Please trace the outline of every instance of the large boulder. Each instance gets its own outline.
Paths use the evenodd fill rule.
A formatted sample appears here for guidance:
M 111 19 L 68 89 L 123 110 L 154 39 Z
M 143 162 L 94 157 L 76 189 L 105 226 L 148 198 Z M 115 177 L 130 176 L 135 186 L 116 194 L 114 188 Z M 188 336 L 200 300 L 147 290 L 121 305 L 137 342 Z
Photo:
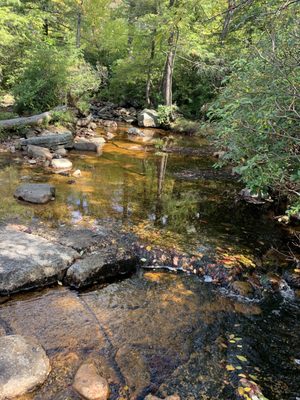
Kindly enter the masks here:
M 110 392 L 108 383 L 106 379 L 100 376 L 94 364 L 90 363 L 85 364 L 81 365 L 76 374 L 74 379 L 73 386 L 76 392 L 86 400 L 108 400 Z
M 66 148 L 73 148 L 73 136 L 71 132 L 69 131 L 65 131 L 67 132 L 57 133 L 51 133 L 25 139 L 22 139 L 20 143 L 22 147 L 28 146 L 29 145 L 33 145 L 43 147 L 45 147 L 49 149 L 57 149 L 57 148 L 62 146 Z
M 28 145 L 27 149 L 27 153 L 29 157 L 37 159 L 46 160 L 52 160 L 53 156 L 48 148 L 32 145 Z
M 138 125 L 141 127 L 150 127 L 154 128 L 159 127 L 158 113 L 154 110 L 149 109 L 145 109 L 139 113 L 138 116 Z
M 74 149 L 80 151 L 90 151 L 98 153 L 100 153 L 103 145 L 105 143 L 105 139 L 101 137 L 97 137 L 95 138 L 88 139 L 84 138 L 75 138 Z
M 6 229 L 0 229 L 0 295 L 5 295 L 23 290 L 44 286 L 48 284 L 52 284 L 62 279 L 67 269 L 72 262 L 79 257 L 79 254 L 74 250 L 52 242 L 38 236 L 22 232 Z
M 51 167 L 55 170 L 60 171 L 68 171 L 72 169 L 73 165 L 71 161 L 65 158 L 61 158 L 59 159 L 53 159 L 51 163 Z
M 28 183 L 20 185 L 15 191 L 14 197 L 21 200 L 31 203 L 38 204 L 44 204 L 54 199 L 55 197 L 55 186 L 48 184 L 33 184 Z
M 25 394 L 41 384 L 46 380 L 51 368 L 49 360 L 43 348 L 31 338 L 27 338 L 16 335 L 0 337 L 0 400 L 5 400 L 14 398 Z
M 102 252 L 96 253 L 74 263 L 68 270 L 65 278 L 67 283 L 73 287 L 77 288 L 81 288 L 98 282 L 103 281 L 136 271 L 137 259 L 129 254 L 121 252 L 103 249 Z

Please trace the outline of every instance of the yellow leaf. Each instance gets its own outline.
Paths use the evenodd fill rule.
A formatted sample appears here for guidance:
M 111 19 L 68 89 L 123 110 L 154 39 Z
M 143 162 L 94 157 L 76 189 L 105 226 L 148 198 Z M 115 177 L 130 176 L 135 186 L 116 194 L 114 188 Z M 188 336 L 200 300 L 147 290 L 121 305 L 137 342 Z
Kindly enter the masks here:
M 251 390 L 251 388 L 249 387 L 245 387 L 244 390 L 246 392 L 250 392 Z
M 249 377 L 254 380 L 257 380 L 258 379 L 257 376 L 250 374 L 249 373 Z
M 238 387 L 238 392 L 240 396 L 243 396 L 244 394 L 244 388 L 240 387 Z
M 228 342 L 232 343 L 236 343 L 235 340 L 231 340 Z
M 238 374 L 239 377 L 246 378 L 246 375 L 241 373 L 242 374 Z
M 151 251 L 151 246 L 147 246 L 146 249 L 147 251 Z
M 239 355 L 235 356 L 241 361 L 243 362 L 247 362 L 248 361 L 246 357 Z
M 226 368 L 227 371 L 234 371 L 235 369 L 236 368 L 232 365 L 227 365 Z

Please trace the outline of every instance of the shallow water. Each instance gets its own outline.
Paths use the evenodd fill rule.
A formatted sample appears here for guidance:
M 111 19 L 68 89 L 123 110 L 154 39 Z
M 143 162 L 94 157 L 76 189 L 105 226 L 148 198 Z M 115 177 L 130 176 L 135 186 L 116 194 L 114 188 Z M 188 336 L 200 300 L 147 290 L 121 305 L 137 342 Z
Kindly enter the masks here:
M 226 297 L 207 284 L 200 283 L 197 277 L 159 272 L 140 272 L 124 281 L 78 293 L 63 287 L 51 288 L 31 293 L 17 295 L 0 305 L 0 334 L 19 334 L 37 337 L 46 350 L 52 365 L 51 375 L 44 385 L 34 393 L 23 396 L 20 400 L 56 400 L 79 399 L 70 387 L 75 373 L 82 361 L 93 360 L 103 376 L 108 379 L 112 390 L 111 399 L 143 399 L 148 392 L 157 392 L 161 397 L 177 392 L 183 400 L 243 399 L 237 391 L 244 376 L 260 386 L 265 396 L 271 400 L 296 400 L 300 393 L 297 378 L 300 357 L 299 338 L 299 306 L 296 300 L 285 300 L 282 296 L 266 298 L 262 303 Z M 194 148 L 201 146 L 203 155 L 162 154 L 154 145 L 156 140 L 143 141 L 125 136 L 125 127 L 120 129 L 115 139 L 104 145 L 102 155 L 73 152 L 70 156 L 75 169 L 80 169 L 83 175 L 79 178 L 55 175 L 38 167 L 26 166 L 17 160 L 18 156 L 0 156 L 0 175 L 1 193 L 0 220 L 8 219 L 28 225 L 38 222 L 55 227 L 65 224 L 95 226 L 109 222 L 130 230 L 153 243 L 175 246 L 187 251 L 196 249 L 204 254 L 219 250 L 246 255 L 260 254 L 273 245 L 280 244 L 284 238 L 284 234 L 266 213 L 261 213 L 255 207 L 235 203 L 234 198 L 241 185 L 231 177 L 229 172 L 216 172 L 212 167 L 215 161 L 210 155 L 207 141 L 203 138 L 175 138 L 173 145 Z M 13 200 L 13 191 L 20 182 L 53 182 L 57 189 L 57 199 L 46 206 L 29 206 Z M 192 173 L 200 170 L 203 174 L 195 180 Z M 155 136 L 164 137 L 165 132 L 155 132 Z M 226 366 L 233 366 L 233 371 L 227 371 Z M 245 357 L 242 362 L 237 356 Z
M 208 251 L 210 247 L 220 246 L 226 249 L 234 249 L 259 253 L 273 244 L 280 243 L 283 234 L 267 214 L 259 211 L 254 207 L 235 202 L 236 193 L 241 189 L 241 185 L 231 177 L 229 171 L 219 172 L 212 168 L 216 160 L 212 158 L 206 140 L 202 138 L 175 138 L 173 145 L 191 148 L 199 146 L 205 152 L 200 156 L 162 153 L 152 145 L 159 134 L 166 136 L 166 132 L 157 131 L 153 140 L 150 130 L 150 140 L 143 141 L 133 137 L 128 138 L 122 127 L 115 139 L 104 145 L 102 154 L 72 152 L 70 156 L 75 169 L 80 169 L 82 174 L 80 178 L 67 177 L 53 174 L 35 166 L 26 166 L 16 163 L 18 157 L 4 158 L 0 156 L 0 162 L 5 166 L 0 169 L 1 198 L 0 219 L 18 215 L 19 219 L 28 222 L 37 219 L 53 225 L 68 224 L 91 224 L 107 220 L 117 222 L 126 227 L 134 227 L 135 232 L 151 241 L 179 246 L 186 250 L 198 248 Z M 14 189 L 21 182 L 47 182 L 55 184 L 57 191 L 57 200 L 45 206 L 32 206 L 24 205 L 12 200 Z M 201 175 L 196 180 L 185 177 L 187 170 L 189 174 L 200 171 Z

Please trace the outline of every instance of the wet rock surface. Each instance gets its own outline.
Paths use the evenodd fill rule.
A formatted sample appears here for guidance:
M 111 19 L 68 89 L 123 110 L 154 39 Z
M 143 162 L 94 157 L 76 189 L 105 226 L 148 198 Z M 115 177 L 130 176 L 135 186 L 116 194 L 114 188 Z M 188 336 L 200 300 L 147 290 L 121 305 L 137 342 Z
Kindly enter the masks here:
M 22 184 L 15 190 L 14 197 L 18 199 L 18 200 L 22 200 L 26 202 L 37 204 L 43 204 L 47 203 L 55 198 L 56 191 L 54 185 L 44 184 L 33 184 L 27 183 L 29 184 Z
M 69 285 L 76 288 L 80 288 L 99 282 L 107 281 L 109 279 L 116 278 L 126 274 L 131 274 L 135 272 L 138 260 L 129 253 L 127 254 L 119 250 L 109 248 L 111 249 L 104 249 L 100 252 L 87 256 L 83 259 L 77 261 L 68 269 L 65 280 Z
M 15 292 L 26 289 L 43 286 L 43 285 L 55 282 L 63 277 L 66 270 L 73 261 L 79 257 L 78 253 L 72 249 L 56 244 L 38 236 L 2 228 L 0 231 L 0 294 L 6 294 Z
M 51 368 L 49 360 L 44 350 L 34 339 L 15 335 L 0 337 L 0 399 L 3 400 L 11 399 L 24 394 L 42 384 L 46 380 Z

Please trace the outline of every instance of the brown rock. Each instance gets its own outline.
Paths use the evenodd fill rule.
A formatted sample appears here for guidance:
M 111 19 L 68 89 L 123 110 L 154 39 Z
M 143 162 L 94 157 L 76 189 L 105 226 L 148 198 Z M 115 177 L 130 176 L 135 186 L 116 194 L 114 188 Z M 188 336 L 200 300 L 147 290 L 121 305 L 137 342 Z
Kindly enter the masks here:
M 74 379 L 73 386 L 76 392 L 80 395 L 85 399 L 90 400 L 107 400 L 109 397 L 109 386 L 107 380 L 99 375 L 97 370 L 94 364 L 89 363 L 81 365 L 76 374 Z
M 248 282 L 242 281 L 234 281 L 232 285 L 232 289 L 240 295 L 243 296 L 247 296 L 252 294 L 253 293 L 253 289 L 252 285 Z

